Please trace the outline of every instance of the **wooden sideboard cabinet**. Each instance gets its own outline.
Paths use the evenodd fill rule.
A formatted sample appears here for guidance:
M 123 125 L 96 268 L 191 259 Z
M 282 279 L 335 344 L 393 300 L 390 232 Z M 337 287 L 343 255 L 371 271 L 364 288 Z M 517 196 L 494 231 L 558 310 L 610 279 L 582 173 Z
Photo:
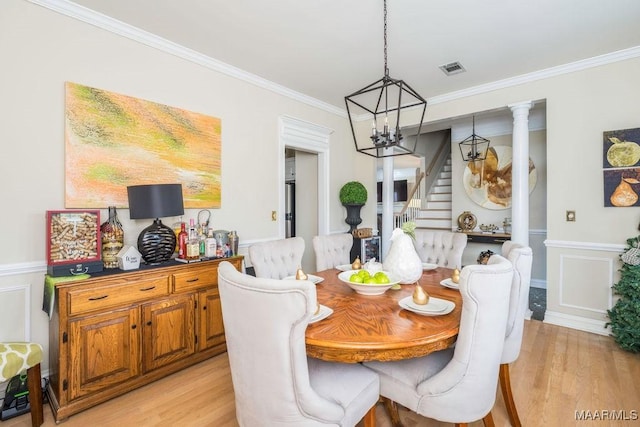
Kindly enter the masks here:
M 133 271 L 112 270 L 94 274 L 90 279 L 58 283 L 55 287 L 55 301 L 50 326 L 49 353 L 50 376 L 47 392 L 56 423 L 83 410 L 226 351 L 220 300 L 217 285 L 217 271 L 219 263 L 224 260 L 229 261 L 240 271 L 242 267 L 243 256 L 229 258 L 186 264 L 171 261 L 160 266 L 145 266 Z

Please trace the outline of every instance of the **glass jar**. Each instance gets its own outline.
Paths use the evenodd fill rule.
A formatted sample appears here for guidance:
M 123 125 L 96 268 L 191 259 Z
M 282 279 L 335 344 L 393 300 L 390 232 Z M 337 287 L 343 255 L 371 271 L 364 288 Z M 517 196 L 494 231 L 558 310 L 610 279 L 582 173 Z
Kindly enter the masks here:
M 102 251 L 102 257 L 104 268 L 117 268 L 118 264 L 117 255 L 124 245 L 124 234 L 122 225 L 118 218 L 115 205 L 108 207 L 109 216 L 108 220 L 103 223 L 100 228 L 101 233 Z

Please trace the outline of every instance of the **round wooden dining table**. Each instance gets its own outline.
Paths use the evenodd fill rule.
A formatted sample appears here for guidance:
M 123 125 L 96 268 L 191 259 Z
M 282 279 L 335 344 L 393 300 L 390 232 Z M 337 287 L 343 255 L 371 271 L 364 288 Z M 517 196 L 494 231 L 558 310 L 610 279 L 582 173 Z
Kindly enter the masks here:
M 402 308 L 399 304 L 400 300 L 413 294 L 415 284 L 400 285 L 400 290 L 389 289 L 384 294 L 372 296 L 358 294 L 338 278 L 339 270 L 335 269 L 324 270 L 313 274 L 325 279 L 316 285 L 317 297 L 319 303 L 332 309 L 333 313 L 325 319 L 309 324 L 306 331 L 306 342 L 307 354 L 312 357 L 328 361 L 351 363 L 370 361 L 390 361 L 422 356 L 451 346 L 456 340 L 460 323 L 462 300 L 459 290 L 445 287 L 439 282 L 452 276 L 453 269 L 439 267 L 432 270 L 425 270 L 418 282 L 430 296 L 452 301 L 456 306 L 449 314 L 434 316 L 425 316 Z

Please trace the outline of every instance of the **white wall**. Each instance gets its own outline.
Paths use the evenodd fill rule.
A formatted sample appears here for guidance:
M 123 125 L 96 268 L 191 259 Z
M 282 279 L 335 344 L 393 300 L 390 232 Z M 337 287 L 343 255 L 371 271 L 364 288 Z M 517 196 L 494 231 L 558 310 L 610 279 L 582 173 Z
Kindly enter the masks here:
M 22 335 L 45 345 L 48 341 L 47 317 L 41 312 L 43 275 L 45 264 L 45 210 L 64 208 L 64 81 L 72 81 L 222 118 L 222 208 L 212 211 L 213 227 L 238 230 L 242 252 L 250 242 L 279 238 L 279 223 L 271 221 L 271 211 L 279 208 L 278 116 L 287 115 L 330 128 L 329 228 L 332 233 L 346 230 L 345 212 L 338 200 L 339 189 L 346 181 L 361 180 L 371 194 L 375 194 L 375 160 L 355 152 L 345 117 L 273 92 L 140 43 L 22 0 L 4 0 L 0 6 L 0 50 L 2 57 L 0 112 L 4 120 L 0 132 L 3 150 L 0 222 L 5 223 L 0 246 L 0 313 L 15 312 L 24 330 L 0 322 L 0 340 Z M 548 321 L 602 333 L 608 307 L 613 303 L 609 288 L 619 269 L 618 256 L 627 238 L 637 235 L 638 208 L 604 208 L 602 192 L 602 131 L 640 127 L 640 58 L 634 58 L 504 88 L 497 84 L 491 90 L 430 100 L 426 120 L 434 122 L 495 109 L 526 100 L 547 100 L 547 255 Z M 129 221 L 125 209 L 120 215 L 126 231 L 125 243 L 132 244 L 143 225 Z M 363 210 L 363 226 L 375 225 L 375 203 L 368 203 Z M 565 223 L 565 210 L 576 210 L 577 222 Z M 359 131 L 368 132 L 368 122 L 357 125 Z
M 11 339 L 31 339 L 48 346 L 48 319 L 42 311 L 42 290 L 45 267 L 45 211 L 64 209 L 64 81 L 70 81 L 218 117 L 222 120 L 222 208 L 212 210 L 211 225 L 216 228 L 237 230 L 240 240 L 240 252 L 244 253 L 251 242 L 280 238 L 279 223 L 271 220 L 271 211 L 279 209 L 280 178 L 278 140 L 279 117 L 284 115 L 332 129 L 330 137 L 329 232 L 345 231 L 349 228 L 344 222 L 345 212 L 338 199 L 339 188 L 347 181 L 359 180 L 375 192 L 374 160 L 356 153 L 345 116 L 292 99 L 184 59 L 22 0 L 4 0 L 0 5 L 0 51 L 2 55 L 0 114 L 3 118 L 0 135 L 3 146 L 2 165 L 0 171 L 2 208 L 0 212 L 0 222 L 5 224 L 0 243 L 0 313 L 11 314 L 12 322 L 0 321 L 0 341 Z M 118 213 L 125 230 L 125 243 L 134 245 L 140 230 L 146 226 L 145 221 L 128 220 L 128 210 L 122 208 Z M 363 220 L 375 224 L 375 202 L 363 208 Z M 186 219 L 198 215 L 195 210 L 184 213 Z M 107 214 L 105 205 L 100 211 L 105 219 Z M 168 218 L 163 221 L 170 225 L 176 219 Z M 49 369 L 45 354 L 44 370 Z
M 606 311 L 613 303 L 610 286 L 617 281 L 619 265 L 618 255 L 624 247 L 627 238 L 637 235 L 639 208 L 605 208 L 603 201 L 602 148 L 603 131 L 640 127 L 640 104 L 636 101 L 640 88 L 640 59 L 636 56 L 625 60 L 478 94 L 430 104 L 429 119 L 435 122 L 483 111 L 501 109 L 511 104 L 532 100 L 545 100 L 547 112 L 546 116 L 547 200 L 546 216 L 547 228 L 547 311 L 545 321 L 598 333 L 605 334 Z M 575 210 L 577 221 L 565 222 L 565 210 Z

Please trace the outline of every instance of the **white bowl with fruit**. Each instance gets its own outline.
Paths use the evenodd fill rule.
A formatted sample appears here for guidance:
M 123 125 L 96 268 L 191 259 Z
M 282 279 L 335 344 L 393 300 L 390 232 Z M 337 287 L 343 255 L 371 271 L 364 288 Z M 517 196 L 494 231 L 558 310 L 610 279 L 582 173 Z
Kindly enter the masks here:
M 380 295 L 384 293 L 393 286 L 399 283 L 388 271 L 379 271 L 372 273 L 365 269 L 359 270 L 350 270 L 339 273 L 338 278 L 352 288 L 357 293 L 363 295 Z

